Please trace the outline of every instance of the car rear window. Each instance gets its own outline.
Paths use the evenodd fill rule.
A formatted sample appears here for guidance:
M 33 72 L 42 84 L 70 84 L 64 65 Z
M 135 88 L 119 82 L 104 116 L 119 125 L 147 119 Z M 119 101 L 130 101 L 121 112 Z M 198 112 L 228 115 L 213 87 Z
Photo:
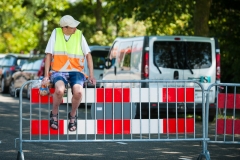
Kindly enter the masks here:
M 11 56 L 6 56 L 4 59 L 4 60 L 2 65 L 5 66 L 13 66 L 14 64 L 14 60 L 15 58 Z
M 94 69 L 102 69 L 103 71 L 104 67 L 105 59 L 107 57 L 108 53 L 108 51 L 92 51 L 91 53 L 93 61 L 94 67 Z
M 205 42 L 183 42 L 163 41 L 155 41 L 154 44 L 153 50 L 154 54 L 154 64 L 158 66 L 159 67 L 167 68 L 180 69 L 200 69 L 207 68 L 211 67 L 212 63 L 212 54 L 211 43 Z

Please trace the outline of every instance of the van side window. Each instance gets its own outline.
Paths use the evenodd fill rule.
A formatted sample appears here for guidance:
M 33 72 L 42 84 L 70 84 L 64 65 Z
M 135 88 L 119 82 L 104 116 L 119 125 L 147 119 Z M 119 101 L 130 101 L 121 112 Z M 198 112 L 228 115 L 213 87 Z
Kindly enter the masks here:
M 176 42 L 168 41 L 170 42 L 162 41 L 156 41 L 153 48 L 155 64 L 159 67 L 167 68 L 180 69 L 198 69 L 207 68 L 211 67 L 212 63 L 212 54 L 211 43 L 205 42 Z
M 131 65 L 131 69 L 134 69 L 141 70 L 142 53 L 143 45 L 143 41 L 141 40 L 137 41 L 134 41 L 133 43 L 132 50 Z
M 112 67 L 115 63 L 117 54 L 119 46 L 119 42 L 117 42 L 119 41 L 115 42 L 109 53 L 111 53 L 109 55 L 109 59 L 112 60 Z
M 122 68 L 124 70 L 130 70 L 131 55 L 132 51 L 131 52 L 132 48 L 132 41 L 127 41 L 129 42 L 122 42 L 119 47 L 119 49 L 117 55 L 118 65 L 119 65 L 118 67 Z

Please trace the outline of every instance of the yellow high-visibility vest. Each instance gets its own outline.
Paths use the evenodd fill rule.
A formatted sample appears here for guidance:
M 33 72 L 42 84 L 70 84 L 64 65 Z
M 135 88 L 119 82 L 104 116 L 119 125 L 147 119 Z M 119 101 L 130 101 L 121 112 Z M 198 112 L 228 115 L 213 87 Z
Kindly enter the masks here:
M 77 29 L 74 34 L 71 35 L 68 41 L 66 41 L 63 33 L 61 28 L 56 28 L 56 33 L 54 49 L 53 57 L 51 63 L 51 68 L 53 71 L 68 72 L 74 71 L 78 71 L 82 72 L 84 68 L 84 63 L 85 57 L 81 47 L 82 36 L 82 32 L 81 31 Z

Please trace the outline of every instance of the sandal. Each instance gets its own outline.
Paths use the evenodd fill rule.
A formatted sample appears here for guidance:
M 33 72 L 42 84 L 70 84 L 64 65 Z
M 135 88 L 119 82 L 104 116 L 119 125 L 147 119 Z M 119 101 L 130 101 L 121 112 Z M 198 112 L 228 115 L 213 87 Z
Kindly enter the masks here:
M 53 115 L 51 110 L 50 117 L 50 127 L 55 130 L 59 129 L 58 128 L 58 121 L 55 121 L 53 117 L 57 117 L 56 118 L 58 117 L 58 113 L 57 115 Z M 53 126 L 54 125 L 56 126 Z
M 70 132 L 76 131 L 77 127 L 77 118 L 76 114 L 75 117 L 72 117 L 70 113 L 70 111 L 68 115 L 69 120 L 68 129 Z M 74 119 L 74 122 L 72 123 L 69 121 L 72 119 Z M 75 128 L 76 129 L 73 128 L 74 126 Z

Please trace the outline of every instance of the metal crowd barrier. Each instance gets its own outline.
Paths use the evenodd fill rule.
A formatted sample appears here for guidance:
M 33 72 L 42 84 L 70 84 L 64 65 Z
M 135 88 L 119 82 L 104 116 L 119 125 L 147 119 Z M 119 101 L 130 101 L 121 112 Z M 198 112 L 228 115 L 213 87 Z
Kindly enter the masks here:
M 52 96 L 54 89 L 50 89 L 50 95 L 41 97 L 38 93 L 38 88 L 32 88 L 29 104 L 23 104 L 23 88 L 27 85 L 31 85 L 37 81 L 32 80 L 24 83 L 20 90 L 19 99 L 19 114 L 20 120 L 19 140 L 19 149 L 17 159 L 24 160 L 23 143 L 35 143 L 79 142 L 136 142 L 167 142 L 177 142 L 198 141 L 202 142 L 202 150 L 199 154 L 198 159 L 203 158 L 210 159 L 209 153 L 207 149 L 207 145 L 208 139 L 206 135 L 206 125 L 205 94 L 203 85 L 197 81 L 189 80 L 134 80 L 124 81 L 98 80 L 97 82 L 102 84 L 104 88 L 84 88 L 84 93 L 82 102 L 86 106 L 77 110 L 78 126 L 76 132 L 69 132 L 67 128 L 68 122 L 68 113 L 71 109 L 69 105 L 71 97 L 71 90 L 70 88 L 63 99 L 63 103 L 59 107 L 58 119 L 59 129 L 55 130 L 51 129 L 49 125 L 49 114 L 51 110 Z M 200 108 L 202 120 L 196 122 L 199 106 Z M 192 108 L 190 118 L 187 112 L 188 107 Z M 114 85 L 109 89 L 109 83 Z M 143 88 L 143 84 L 150 87 Z
M 228 144 L 240 144 L 240 90 L 240 84 L 228 83 L 221 83 L 217 84 L 211 84 L 208 88 L 208 89 L 206 93 L 208 94 L 210 89 L 214 87 L 216 87 L 216 89 L 218 93 L 216 98 L 216 102 L 217 106 L 215 119 L 216 119 L 215 123 L 208 123 L 208 121 L 206 121 L 206 136 L 211 139 L 207 142 L 209 143 Z M 207 95 L 206 104 L 207 109 L 208 109 L 209 105 L 208 97 Z M 222 91 L 220 93 L 220 90 L 224 90 Z M 207 114 L 206 119 L 208 116 Z

